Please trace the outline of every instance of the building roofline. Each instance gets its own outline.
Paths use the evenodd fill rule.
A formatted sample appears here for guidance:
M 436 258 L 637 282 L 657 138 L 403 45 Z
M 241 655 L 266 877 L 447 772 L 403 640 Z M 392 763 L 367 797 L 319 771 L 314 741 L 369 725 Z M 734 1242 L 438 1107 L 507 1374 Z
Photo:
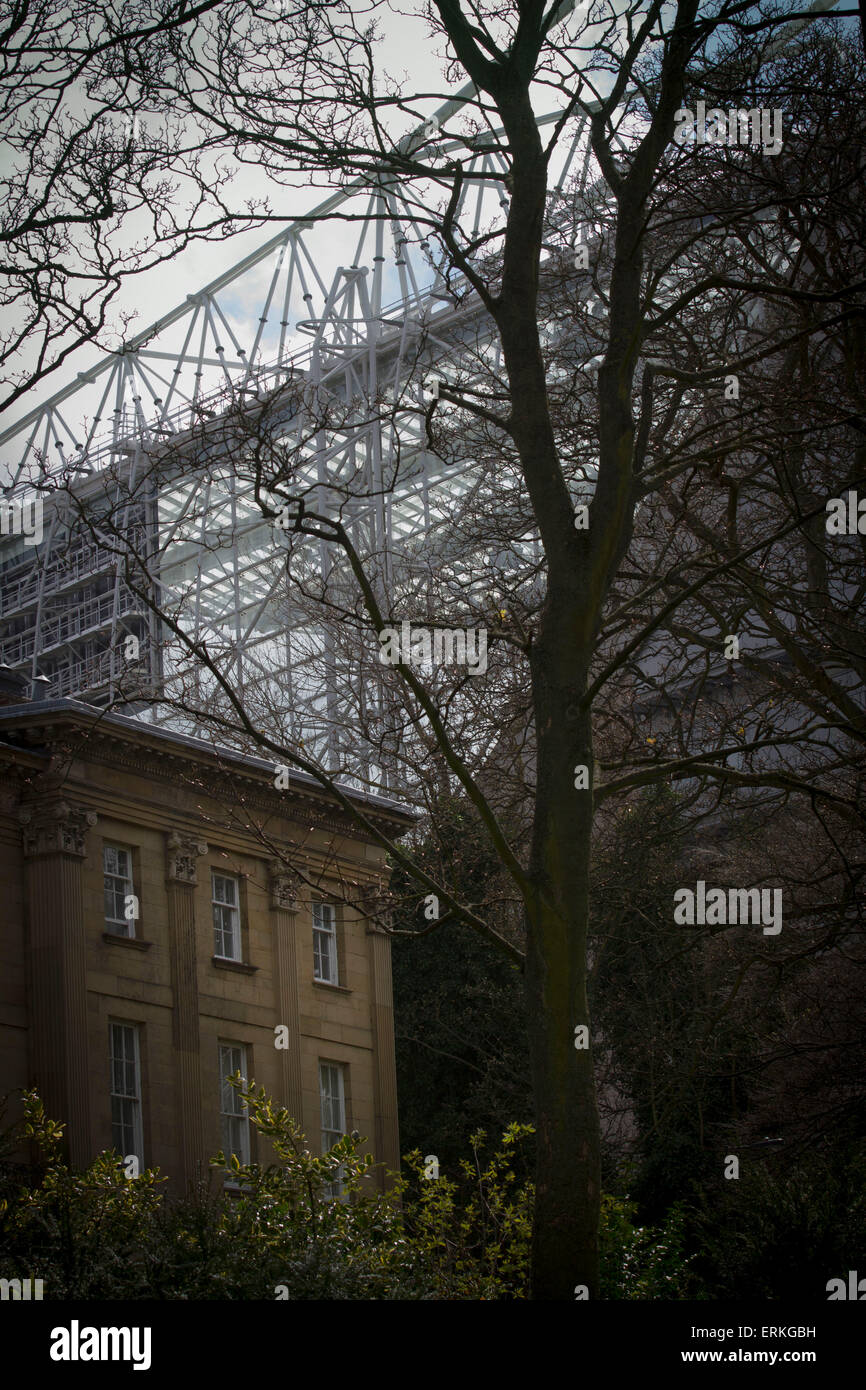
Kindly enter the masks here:
M 273 778 L 275 763 L 251 754 L 247 754 L 114 711 L 105 710 L 68 698 L 54 698 L 0 706 L 0 740 L 6 731 L 29 728 L 71 725 L 89 732 L 104 728 L 139 743 L 151 740 L 185 750 L 202 760 L 217 764 L 231 763 L 246 773 L 259 772 Z M 417 814 L 401 803 L 373 794 L 346 787 L 339 788 L 349 801 L 402 822 L 407 827 L 417 822 Z M 318 793 L 324 801 L 333 803 L 332 794 L 312 775 L 289 767 L 288 772 L 289 790 Z

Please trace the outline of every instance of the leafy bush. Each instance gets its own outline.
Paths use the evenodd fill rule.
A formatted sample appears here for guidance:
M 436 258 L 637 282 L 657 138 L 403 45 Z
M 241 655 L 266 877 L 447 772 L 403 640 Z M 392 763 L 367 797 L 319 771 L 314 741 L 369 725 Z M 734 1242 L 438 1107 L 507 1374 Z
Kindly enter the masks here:
M 726 1186 L 718 1202 L 706 1203 L 695 1219 L 695 1241 L 701 1253 L 697 1262 L 713 1299 L 826 1299 L 826 1281 L 862 1267 L 866 1236 L 866 1158 L 855 1150 L 835 1168 L 817 1156 L 790 1163 L 781 1172 L 759 1167 Z
M 520 1145 L 534 1134 L 531 1126 L 512 1123 L 504 1134 L 501 1148 L 485 1161 L 481 1156 L 486 1134 L 480 1130 L 471 1136 L 473 1160 L 460 1160 L 460 1182 L 441 1175 L 434 1179 L 424 1177 L 424 1161 L 417 1150 L 405 1157 L 411 1176 L 399 1179 L 398 1190 L 405 1203 L 405 1225 L 410 1238 L 426 1255 L 438 1298 L 484 1300 L 526 1297 L 529 1283 L 533 1198 L 533 1184 L 518 1181 L 514 1169 Z
M 148 1170 L 134 1180 L 126 1179 L 117 1154 L 101 1153 L 83 1173 L 70 1170 L 60 1157 L 63 1126 L 46 1118 L 41 1100 L 33 1091 L 24 1093 L 24 1118 L 14 1129 L 21 1138 L 39 1144 L 42 1171 L 35 1183 L 21 1183 L 7 1164 L 0 1185 L 0 1275 L 43 1278 L 50 1297 L 103 1298 L 142 1297 L 146 1294 L 127 1292 L 135 1275 L 136 1251 L 147 1247 L 161 1206 L 160 1186 L 164 1181 L 156 1170 Z M 7 1135 L 7 1151 L 13 1143 Z
M 365 1299 L 426 1297 L 431 1283 L 417 1251 L 404 1240 L 399 1202 L 392 1194 L 361 1193 L 372 1158 L 358 1155 L 352 1138 L 343 1138 L 324 1157 L 312 1154 L 288 1112 L 276 1109 L 261 1089 L 241 1088 L 253 1122 L 271 1141 L 280 1162 L 266 1166 L 241 1164 L 218 1153 L 211 1161 L 213 1169 L 230 1171 L 237 1195 L 210 1192 L 204 1183 L 193 1198 L 171 1203 L 161 1191 L 165 1180 L 153 1169 L 127 1179 L 117 1154 L 105 1151 L 82 1172 L 71 1171 L 59 1156 L 62 1127 L 47 1120 L 36 1092 L 25 1092 L 22 1136 L 38 1143 L 43 1156 L 42 1174 L 34 1186 L 7 1175 L 0 1192 L 0 1276 L 43 1278 L 49 1298 L 274 1299 Z M 340 1171 L 347 1200 L 329 1200 L 325 1193 Z
M 170 1202 L 157 1169 L 126 1178 L 117 1153 L 103 1152 L 83 1171 L 70 1170 L 61 1155 L 62 1126 L 48 1119 L 36 1092 L 24 1093 L 24 1120 L 5 1139 L 7 1151 L 25 1139 L 39 1146 L 41 1167 L 30 1175 L 7 1164 L 0 1169 L 0 1277 L 42 1278 L 49 1299 L 390 1300 L 502 1300 L 528 1297 L 533 1199 L 532 1183 L 516 1175 L 523 1170 L 522 1149 L 533 1138 L 530 1125 L 511 1124 L 494 1152 L 485 1155 L 485 1132 L 472 1135 L 472 1154 L 453 1176 L 427 1177 L 420 1151 L 407 1155 L 405 1171 L 384 1194 L 371 1186 L 372 1157 L 358 1153 L 359 1141 L 345 1136 L 324 1155 L 312 1154 L 298 1125 L 260 1089 L 235 1079 L 257 1130 L 272 1143 L 276 1163 L 240 1165 L 220 1152 L 211 1161 L 213 1170 L 232 1174 L 233 1193 L 213 1192 L 205 1184 L 188 1200 Z M 681 1255 L 679 1217 L 674 1215 L 658 1233 L 633 1227 L 631 1207 L 615 1198 L 604 1198 L 602 1239 L 605 1298 L 681 1298 L 688 1283 L 687 1263 Z M 329 1187 L 340 1179 L 342 1198 L 329 1196 Z
M 682 1206 L 672 1207 L 659 1227 L 634 1226 L 636 1205 L 625 1199 L 603 1194 L 600 1233 L 601 1291 L 603 1298 L 634 1300 L 679 1300 L 701 1297 L 698 1281 L 691 1268 L 695 1256 L 684 1254 L 688 1216 Z

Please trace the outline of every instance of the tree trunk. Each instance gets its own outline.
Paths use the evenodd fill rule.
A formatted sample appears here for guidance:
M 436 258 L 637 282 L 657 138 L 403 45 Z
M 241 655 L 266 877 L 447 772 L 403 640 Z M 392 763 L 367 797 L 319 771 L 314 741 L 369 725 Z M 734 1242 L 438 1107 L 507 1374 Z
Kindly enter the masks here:
M 589 712 L 578 704 L 586 681 L 575 667 L 574 637 L 568 644 L 561 605 L 550 605 L 557 618 L 532 651 L 537 738 L 538 779 L 530 874 L 536 895 L 527 913 L 527 952 L 525 974 L 530 1055 L 536 1111 L 537 1155 L 533 1245 L 532 1298 L 563 1301 L 598 1296 L 598 1227 L 600 1207 L 600 1135 L 586 990 L 590 850 L 592 823 L 592 736 Z M 575 768 L 587 768 L 589 787 L 576 788 Z

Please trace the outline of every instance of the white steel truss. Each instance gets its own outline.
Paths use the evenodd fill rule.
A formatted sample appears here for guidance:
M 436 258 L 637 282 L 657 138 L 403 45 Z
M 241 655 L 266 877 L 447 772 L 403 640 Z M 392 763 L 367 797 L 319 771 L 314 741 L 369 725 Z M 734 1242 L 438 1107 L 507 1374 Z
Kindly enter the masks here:
M 430 450 L 426 424 L 430 380 L 456 380 L 468 392 L 476 379 L 500 375 L 497 339 L 477 294 L 453 271 L 416 201 L 390 173 L 372 187 L 359 184 L 334 194 L 0 433 L 0 474 L 7 497 L 45 494 L 44 536 L 37 546 L 12 536 L 0 543 L 0 663 L 49 680 L 49 694 L 117 704 L 177 722 L 178 710 L 148 703 L 157 693 L 181 690 L 190 730 L 196 729 L 195 708 L 211 699 L 197 664 L 145 601 L 149 594 L 191 640 L 219 654 L 221 672 L 265 724 L 350 776 L 387 788 L 391 779 L 384 754 L 378 765 L 353 757 L 342 691 L 351 687 L 373 720 L 385 714 L 381 690 L 353 665 L 351 642 L 341 644 L 332 624 L 318 623 L 286 576 L 288 545 L 278 526 L 263 516 L 245 460 L 266 428 L 271 443 L 292 453 L 292 491 L 307 492 L 321 513 L 340 515 L 385 601 L 397 575 L 410 581 L 447 562 L 452 507 L 477 484 L 477 463 L 471 452 L 447 462 Z M 509 196 L 498 131 L 479 141 L 473 157 L 439 130 L 475 93 L 470 84 L 406 140 L 406 147 L 443 161 L 459 147 L 465 175 L 455 216 L 471 237 L 502 223 Z M 596 182 L 586 114 L 569 125 L 549 206 L 545 257 L 559 274 L 574 241 L 574 200 Z M 343 583 L 331 547 L 311 540 L 300 552 L 301 578 L 310 566 L 322 591 Z M 600 315 L 589 280 L 574 276 L 573 289 Z M 110 509 L 116 521 L 109 533 L 102 521 Z M 554 112 L 538 120 L 545 127 L 560 117 Z M 598 366 L 587 348 L 585 370 Z

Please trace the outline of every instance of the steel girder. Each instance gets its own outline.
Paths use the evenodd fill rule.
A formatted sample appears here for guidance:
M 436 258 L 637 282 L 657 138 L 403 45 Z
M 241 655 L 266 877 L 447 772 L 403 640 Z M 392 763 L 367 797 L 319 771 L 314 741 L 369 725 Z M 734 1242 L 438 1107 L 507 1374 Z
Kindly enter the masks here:
M 498 345 L 479 299 L 460 277 L 450 274 L 412 194 L 390 174 L 372 188 L 353 183 L 277 233 L 255 251 L 0 433 L 2 480 L 10 496 L 42 488 L 46 498 L 44 540 L 32 548 L 16 537 L 0 542 L 0 662 L 50 679 L 50 693 L 141 707 L 141 698 L 179 682 L 191 699 L 206 699 L 197 672 L 145 601 L 149 594 L 194 641 L 219 645 L 225 675 L 239 691 L 270 686 L 257 714 L 282 710 L 284 733 L 344 772 L 388 786 L 388 768 L 346 764 L 342 689 L 353 679 L 328 624 L 317 625 L 286 583 L 284 546 L 235 466 L 237 449 L 266 419 L 273 438 L 294 451 L 293 485 L 308 489 L 325 511 L 337 498 L 354 540 L 370 562 L 383 597 L 399 572 L 410 573 L 450 503 L 472 487 L 477 462 L 469 455 L 447 468 L 426 446 L 424 376 L 460 372 L 462 386 L 472 385 L 473 367 L 499 372 Z M 507 210 L 508 192 L 495 131 L 468 163 L 457 213 L 473 237 Z M 593 174 L 586 116 L 572 125 L 548 211 L 552 234 L 574 239 L 573 212 L 564 195 L 570 179 L 582 191 Z M 470 84 L 408 138 L 406 146 L 444 158 L 463 146 L 440 138 L 438 129 L 475 94 Z M 308 553 L 326 587 L 334 558 L 322 542 Z M 147 579 L 130 584 L 130 554 L 146 559 Z M 177 711 L 149 705 L 150 717 L 178 721 Z M 138 658 L 127 658 L 130 636 L 138 645 Z M 120 525 L 103 526 L 109 508 Z M 565 0 L 562 19 L 576 6 Z
M 334 195 L 51 397 L 0 434 L 4 480 L 9 496 L 40 490 L 45 499 L 45 537 L 36 547 L 8 537 L 0 549 L 0 662 L 50 679 L 47 693 L 129 703 L 190 670 L 128 581 L 128 548 L 150 557 L 149 572 L 161 606 L 176 604 L 181 623 L 195 641 L 219 638 L 231 648 L 230 677 L 240 690 L 251 678 L 272 680 L 289 701 L 289 732 L 332 760 L 342 716 L 327 627 L 316 634 L 303 614 L 293 612 L 275 529 L 239 484 L 226 425 L 264 417 L 304 459 L 296 481 L 326 494 L 351 474 L 351 496 L 342 500 L 383 585 L 434 525 L 441 488 L 453 499 L 472 484 L 473 459 L 447 469 L 425 446 L 424 379 L 444 361 L 452 373 L 465 355 L 483 353 L 485 369 L 499 370 L 498 349 L 479 299 L 460 277 L 449 276 L 435 254 L 435 236 L 392 176 L 378 187 Z M 491 146 L 469 161 L 458 211 L 474 236 L 508 206 L 502 159 Z M 586 121 L 576 123 L 561 175 L 589 167 Z M 309 431 L 317 401 L 338 402 L 343 414 L 339 429 Z M 352 261 L 342 265 L 331 231 L 337 213 L 356 219 L 342 224 Z M 140 644 L 138 680 L 124 656 L 129 636 Z M 312 652 L 320 654 L 318 682 L 298 675 Z M 436 126 L 468 99 L 468 92 L 439 110 Z M 389 481 L 389 462 L 399 449 L 401 465 L 396 487 Z M 323 580 L 332 560 L 322 544 L 317 560 Z M 110 509 L 121 522 L 108 536 L 102 523 Z M 458 143 L 440 142 L 438 153 L 446 157 Z M 419 149 L 429 123 L 412 137 Z M 471 383 L 472 367 L 463 361 L 463 379 Z

